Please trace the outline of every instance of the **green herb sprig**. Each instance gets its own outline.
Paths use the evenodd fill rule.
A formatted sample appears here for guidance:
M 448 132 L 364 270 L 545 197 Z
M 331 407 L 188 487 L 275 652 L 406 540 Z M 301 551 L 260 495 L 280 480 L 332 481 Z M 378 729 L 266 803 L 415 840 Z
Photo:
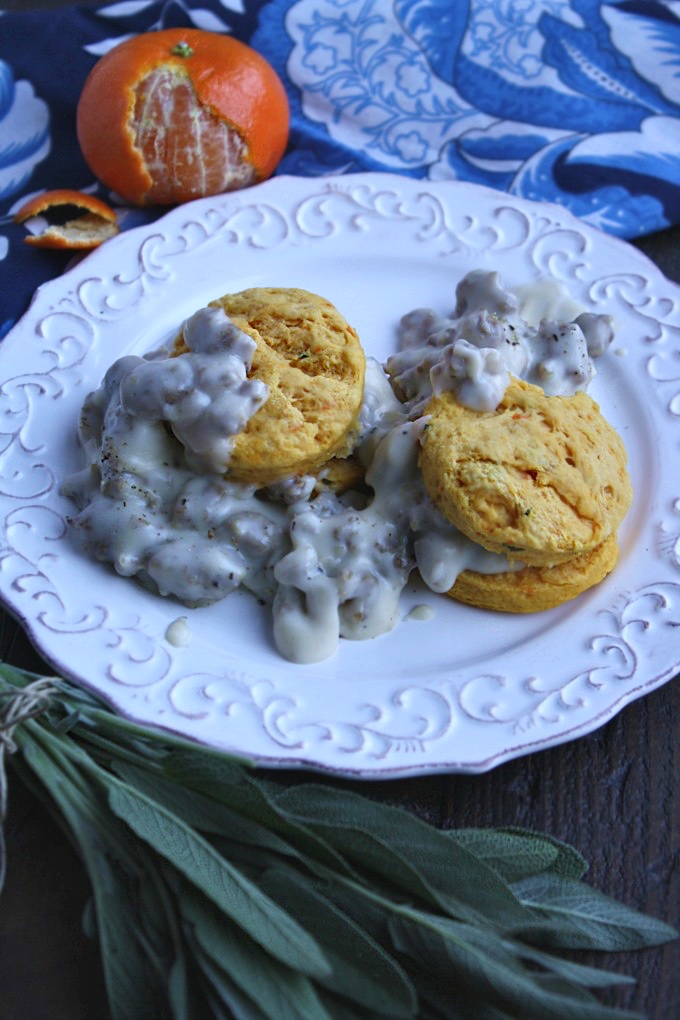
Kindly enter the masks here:
M 92 885 L 92 901 L 85 921 L 99 943 L 112 1020 L 229 1020 L 381 1020 L 616 1020 L 640 1015 L 603 1005 L 596 991 L 631 979 L 577 962 L 571 950 L 632 951 L 670 941 L 678 934 L 669 926 L 610 899 L 582 882 L 587 865 L 574 848 L 546 835 L 515 829 L 438 830 L 403 809 L 377 802 L 361 794 L 315 782 L 284 785 L 273 776 L 264 779 L 249 763 L 134 724 L 111 711 L 98 698 L 60 678 L 45 678 L 0 663 L 0 820 L 8 807 L 4 758 L 55 812 L 80 853 Z M 5 851 L 0 843 L 0 881 Z

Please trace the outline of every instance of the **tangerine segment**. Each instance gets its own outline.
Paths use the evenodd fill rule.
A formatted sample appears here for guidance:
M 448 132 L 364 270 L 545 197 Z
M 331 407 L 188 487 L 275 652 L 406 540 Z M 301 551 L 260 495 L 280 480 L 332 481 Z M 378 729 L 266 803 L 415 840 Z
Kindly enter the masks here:
M 103 56 L 92 69 L 83 88 L 77 110 L 77 134 L 84 157 L 97 177 L 128 201 L 137 204 L 169 204 L 237 188 L 268 178 L 275 170 L 288 142 L 289 108 L 284 86 L 271 65 L 257 51 L 233 38 L 195 29 L 167 29 L 129 38 Z
M 135 107 L 131 122 L 136 147 L 141 153 L 152 183 L 145 200 L 147 204 L 168 204 L 192 199 L 196 194 L 209 195 L 244 187 L 255 182 L 255 169 L 248 160 L 248 149 L 240 134 L 199 103 L 189 79 L 171 68 L 158 68 L 146 77 L 135 90 Z M 189 125 L 186 132 L 178 132 L 175 126 L 180 123 Z

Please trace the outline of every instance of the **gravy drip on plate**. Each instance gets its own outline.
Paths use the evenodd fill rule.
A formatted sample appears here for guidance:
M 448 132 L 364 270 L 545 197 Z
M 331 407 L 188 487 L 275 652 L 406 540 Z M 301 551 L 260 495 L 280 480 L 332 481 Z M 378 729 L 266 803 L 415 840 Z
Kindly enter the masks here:
M 64 490 L 80 510 L 70 520 L 88 554 L 111 565 L 124 577 L 134 576 L 147 587 L 193 608 L 214 603 L 241 586 L 272 606 L 275 645 L 284 657 L 299 664 L 320 661 L 335 653 L 340 637 L 367 640 L 391 630 L 399 618 L 399 596 L 415 569 L 432 592 L 447 592 L 464 569 L 493 573 L 520 567 L 470 542 L 441 515 L 427 496 L 418 465 L 419 441 L 428 421 L 421 411 L 432 393 L 451 388 L 460 401 L 479 409 L 492 409 L 499 403 L 511 374 L 539 384 L 549 393 L 567 395 L 586 387 L 594 373 L 592 358 L 606 351 L 613 333 L 607 317 L 583 313 L 566 324 L 545 316 L 534 326 L 522 317 L 523 303 L 557 306 L 564 296 L 529 288 L 522 298 L 503 287 L 497 273 L 472 272 L 458 284 L 456 310 L 448 319 L 424 308 L 405 315 L 399 331 L 400 349 L 383 367 L 369 357 L 355 453 L 366 468 L 366 492 L 318 492 L 317 479 L 305 476 L 284 479 L 264 489 L 228 481 L 224 474 L 233 438 L 267 400 L 267 386 L 248 376 L 255 343 L 217 308 L 200 309 L 184 326 L 190 352 L 172 358 L 164 349 L 144 357 L 126 356 L 116 361 L 82 408 L 79 433 L 87 468 L 66 480 Z

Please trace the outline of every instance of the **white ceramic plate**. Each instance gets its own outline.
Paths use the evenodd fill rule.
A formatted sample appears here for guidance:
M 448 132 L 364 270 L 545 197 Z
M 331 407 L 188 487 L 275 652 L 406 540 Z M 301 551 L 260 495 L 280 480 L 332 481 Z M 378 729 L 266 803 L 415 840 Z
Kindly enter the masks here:
M 39 291 L 29 311 L 0 347 L 0 520 L 2 524 L 1 596 L 57 670 L 98 691 L 126 715 L 272 766 L 311 767 L 346 776 L 372 778 L 442 771 L 481 772 L 505 760 L 582 735 L 679 672 L 680 655 L 680 485 L 677 468 L 680 433 L 680 292 L 638 251 L 585 225 L 559 207 L 534 204 L 470 185 L 371 174 L 320 179 L 277 178 L 251 190 L 181 206 L 150 226 L 126 232 Z M 368 642 L 344 642 L 334 659 L 309 667 L 283 662 L 272 644 L 269 611 L 239 592 L 211 608 L 189 611 L 144 591 L 83 556 L 69 535 L 64 516 L 72 509 L 58 491 L 63 477 L 80 466 L 75 423 L 84 396 L 97 386 L 108 364 L 124 353 L 140 353 L 169 338 L 186 316 L 220 294 L 258 285 L 297 286 L 321 293 L 335 303 L 358 330 L 368 353 L 382 359 L 395 349 L 395 327 L 401 314 L 423 304 L 451 313 L 457 279 L 474 267 L 498 269 L 509 287 L 547 276 L 562 281 L 581 304 L 616 317 L 617 343 L 602 360 L 592 392 L 626 443 L 636 498 L 620 534 L 622 551 L 616 570 L 604 583 L 562 608 L 527 617 L 487 613 L 414 588 L 404 594 L 402 621 L 392 633 Z M 164 638 L 170 622 L 187 614 L 191 643 L 178 649 Z M 435 610 L 431 620 L 406 620 L 410 608 L 426 601 Z

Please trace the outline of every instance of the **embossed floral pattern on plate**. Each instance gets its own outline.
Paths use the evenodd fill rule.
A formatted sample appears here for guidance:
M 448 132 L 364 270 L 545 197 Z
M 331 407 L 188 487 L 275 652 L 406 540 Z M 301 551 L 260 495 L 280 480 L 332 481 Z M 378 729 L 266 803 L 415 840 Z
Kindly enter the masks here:
M 273 766 L 308 767 L 365 778 L 442 771 L 479 772 L 518 755 L 579 736 L 602 724 L 624 705 L 671 678 L 680 668 L 680 490 L 674 465 L 680 433 L 680 292 L 638 251 L 587 226 L 557 206 L 534 204 L 469 184 L 425 183 L 383 173 L 312 179 L 280 177 L 250 190 L 181 206 L 152 225 L 124 233 L 38 292 L 30 310 L 0 348 L 0 520 L 2 524 L 0 594 L 56 669 L 99 691 L 128 716 Z M 369 642 L 344 642 L 337 656 L 325 663 L 301 667 L 282 661 L 272 645 L 268 612 L 246 594 L 236 594 L 207 609 L 190 610 L 154 596 L 80 554 L 65 523 L 71 506 L 60 493 L 60 479 L 79 466 L 75 426 L 82 399 L 118 355 L 149 349 L 172 336 L 185 316 L 220 294 L 253 285 L 302 286 L 330 298 L 357 328 L 368 353 L 382 359 L 394 349 L 395 324 L 403 313 L 421 304 L 451 312 L 458 278 L 473 267 L 497 269 L 510 287 L 548 275 L 564 284 L 581 304 L 615 316 L 618 341 L 601 363 L 592 391 L 627 443 L 636 500 L 621 532 L 621 558 L 616 570 L 602 585 L 562 608 L 530 617 L 507 617 L 463 607 L 414 585 L 404 594 L 402 621 L 392 633 Z M 166 638 L 167 629 L 180 615 L 187 616 L 191 642 L 176 648 Z M 429 620 L 408 612 L 426 601 L 435 611 Z

